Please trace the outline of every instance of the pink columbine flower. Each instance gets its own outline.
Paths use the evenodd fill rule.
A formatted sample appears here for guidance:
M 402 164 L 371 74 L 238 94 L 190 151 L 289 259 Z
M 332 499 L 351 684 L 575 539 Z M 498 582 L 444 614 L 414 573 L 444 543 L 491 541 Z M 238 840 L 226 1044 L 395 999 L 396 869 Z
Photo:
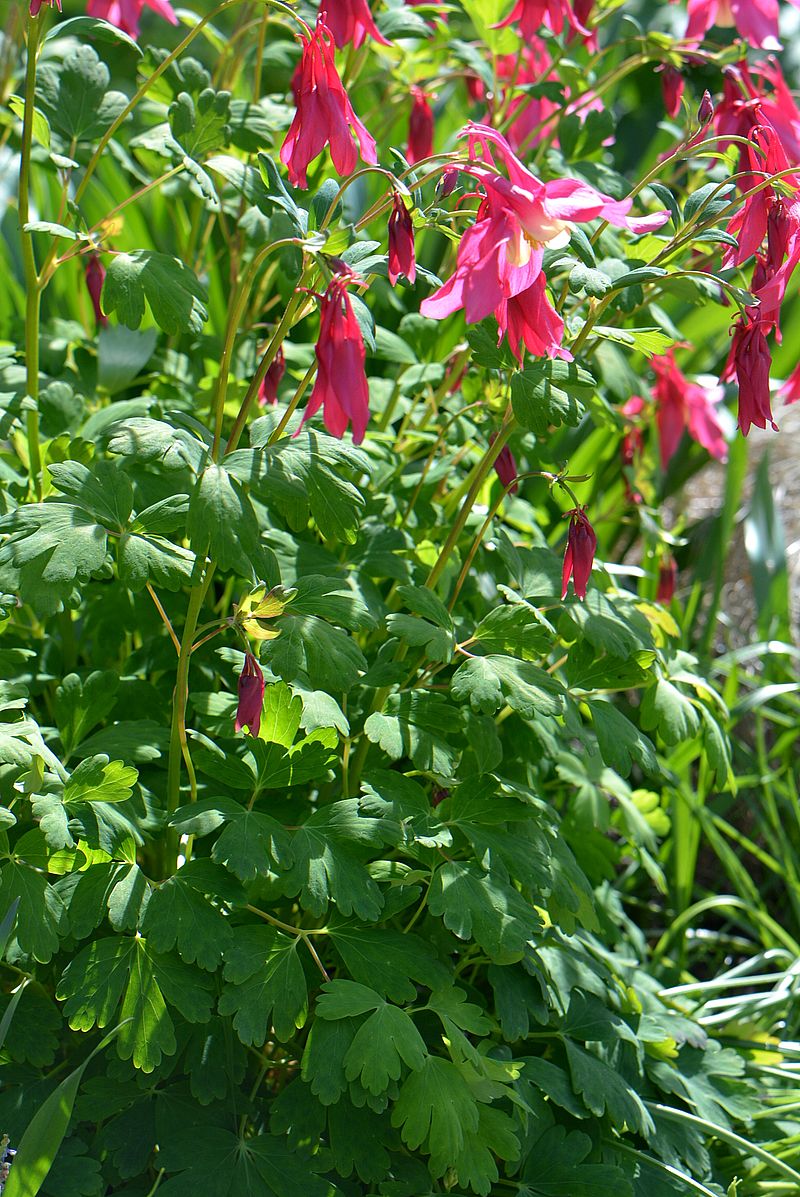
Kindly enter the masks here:
M 518 22 L 521 36 L 526 41 L 537 34 L 543 24 L 559 35 L 566 24 L 571 29 L 575 29 L 588 37 L 590 32 L 581 25 L 569 0 L 517 0 L 508 16 L 495 27 L 502 28 Z
M 722 397 L 722 388 L 708 389 L 688 380 L 676 364 L 673 349 L 665 354 L 653 358 L 652 366 L 657 378 L 652 392 L 656 402 L 662 468 L 666 469 L 678 448 L 684 429 L 716 459 L 726 460 L 727 446 L 715 409 Z
M 763 430 L 768 424 L 777 432 L 777 426 L 773 419 L 771 408 L 770 385 L 771 354 L 767 344 L 762 315 L 757 308 L 748 308 L 746 315 L 739 319 L 734 327 L 731 349 L 722 377 L 727 381 L 737 380 L 739 390 L 738 424 L 743 435 L 747 436 L 753 425 Z
M 336 45 L 340 49 L 350 43 L 356 48 L 360 47 L 368 36 L 384 46 L 391 43 L 379 32 L 372 15 L 368 0 L 322 0 L 319 13 L 332 34 Z
M 429 103 L 427 94 L 417 86 L 411 86 L 413 104 L 409 120 L 409 131 L 406 158 L 410 165 L 429 157 L 433 154 L 434 115 Z
M 87 15 L 101 18 L 125 32 L 135 39 L 139 34 L 140 19 L 143 8 L 148 7 L 174 25 L 179 22 L 169 0 L 89 0 L 87 7 Z
M 356 167 L 358 156 L 353 138 L 354 133 L 363 161 L 374 165 L 377 161 L 375 141 L 355 114 L 335 66 L 332 34 L 320 12 L 314 33 L 302 37 L 302 56 L 293 82 L 296 104 L 296 112 L 280 152 L 281 161 L 287 166 L 292 186 L 307 188 L 307 167 L 329 143 L 334 167 L 340 175 L 350 175 Z
M 98 255 L 93 253 L 90 256 L 86 265 L 85 278 L 97 326 L 104 328 L 108 326 L 108 320 L 102 309 L 100 301 L 106 273 Z
M 411 215 L 400 193 L 396 189 L 393 193 L 392 210 L 388 223 L 388 275 L 391 285 L 395 287 L 399 275 L 403 274 L 412 285 L 416 278 L 416 267 L 413 225 Z
M 657 602 L 667 605 L 671 602 L 675 594 L 678 572 L 677 563 L 670 553 L 663 561 L 659 570 L 659 578 L 657 594 Z
M 60 13 L 62 10 L 61 0 L 30 0 L 29 11 L 29 15 L 32 17 L 37 17 L 44 3 L 48 4 L 52 8 L 54 3 Z
M 787 406 L 800 401 L 800 362 L 794 369 L 780 389 L 778 393 Z
M 272 405 L 278 404 L 278 388 L 286 370 L 286 363 L 282 347 L 279 347 L 276 355 L 268 368 L 259 388 L 258 399 L 259 406 Z
M 486 194 L 473 225 L 462 236 L 457 255 L 455 274 L 420 306 L 423 315 L 438 319 L 464 307 L 468 324 L 477 322 L 497 309 L 500 304 L 532 286 L 540 272 L 545 248 L 560 248 L 568 244 L 573 224 L 600 219 L 635 233 L 647 232 L 662 226 L 670 217 L 666 210 L 637 220 L 628 216 L 633 200 L 617 201 L 576 179 L 561 179 L 543 183 L 526 169 L 503 136 L 487 126 L 468 124 L 462 135 L 468 137 L 470 163 L 460 168 L 480 182 Z M 508 170 L 508 178 L 496 168 L 491 148 L 495 147 Z
M 779 0 L 689 0 L 688 7 L 689 21 L 686 32 L 686 39 L 698 44 L 711 26 L 732 27 L 753 46 L 772 50 L 781 48 L 778 37 Z
M 562 346 L 564 322 L 547 298 L 545 274 L 540 273 L 530 287 L 507 299 L 503 299 L 495 310 L 499 331 L 499 343 L 506 334 L 512 352 L 521 364 L 523 356 L 522 345 L 533 355 L 572 360 L 572 354 Z
M 631 471 L 635 470 L 638 460 L 644 452 L 644 435 L 642 427 L 636 421 L 646 408 L 645 400 L 639 396 L 632 396 L 620 409 L 621 413 L 629 422 L 620 447 L 620 453 L 626 497 L 629 502 L 636 504 L 643 502 L 643 495 L 632 486 Z
M 238 683 L 238 703 L 234 728 L 237 732 L 247 726 L 254 737 L 258 735 L 262 713 L 265 688 L 264 676 L 259 664 L 254 655 L 248 651 L 245 655 L 245 661 Z
M 562 573 L 562 600 L 566 598 L 570 578 L 572 578 L 575 595 L 581 601 L 585 600 L 587 585 L 590 577 L 597 544 L 597 539 L 591 524 L 585 514 L 585 508 L 581 507 L 569 512 L 570 523 Z
M 365 349 L 362 335 L 347 292 L 347 286 L 360 281 L 350 271 L 335 274 L 320 301 L 321 318 L 319 335 L 315 350 L 318 366 L 316 381 L 303 417 L 303 425 L 323 406 L 324 423 L 331 435 L 341 438 L 351 423 L 354 444 L 361 444 L 369 418 L 369 393 L 365 370 Z

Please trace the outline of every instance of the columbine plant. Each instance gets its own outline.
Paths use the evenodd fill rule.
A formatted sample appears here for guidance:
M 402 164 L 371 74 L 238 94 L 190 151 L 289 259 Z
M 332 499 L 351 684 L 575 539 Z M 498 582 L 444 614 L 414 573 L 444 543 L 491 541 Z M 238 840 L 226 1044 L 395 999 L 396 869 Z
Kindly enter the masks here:
M 423 1197 L 435 1193 L 647 1197 L 798 1192 L 794 1074 L 784 1069 L 793 984 L 742 1013 L 730 991 L 773 966 L 765 945 L 777 919 L 748 922 L 747 904 L 705 892 L 699 837 L 718 852 L 736 787 L 768 786 L 771 747 L 761 729 L 731 746 L 733 687 L 719 694 L 711 659 L 731 628 L 720 616 L 724 573 L 679 499 L 679 486 L 711 460 L 731 462 L 718 540 L 733 528 L 750 428 L 775 428 L 774 404 L 800 396 L 800 370 L 787 316 L 800 254 L 800 110 L 778 59 L 778 0 L 651 5 L 615 0 L 468 0 L 453 5 L 281 0 L 174 9 L 166 0 L 59 5 L 15 4 L 3 40 L 5 228 L 9 234 L 1 315 L 0 615 L 4 713 L 0 731 L 0 938 L 4 1197 L 218 1197 Z M 718 955 L 691 928 L 709 910 L 723 924 Z M 735 840 L 763 869 L 767 851 L 746 832 Z M 758 591 L 771 593 L 770 554 L 760 555 Z M 705 1012 L 689 997 L 705 984 L 716 994 Z M 783 679 L 768 701 L 795 692 Z

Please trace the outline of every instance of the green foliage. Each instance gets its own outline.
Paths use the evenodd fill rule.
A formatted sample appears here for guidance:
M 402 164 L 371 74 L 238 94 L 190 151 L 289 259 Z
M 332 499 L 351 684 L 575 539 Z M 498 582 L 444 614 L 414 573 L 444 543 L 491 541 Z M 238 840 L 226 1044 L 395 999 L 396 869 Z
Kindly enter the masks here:
M 557 56 L 531 73 L 506 2 L 406 6 L 392 1 L 371 6 L 389 44 L 336 53 L 354 108 L 381 137 L 379 167 L 341 180 L 325 158 L 310 164 L 308 190 L 290 187 L 278 150 L 292 119 L 297 27 L 286 8 L 179 11 L 180 33 L 145 11 L 141 44 L 103 19 L 19 10 L 2 45 L 7 78 L 26 86 L 23 17 L 30 45 L 46 27 L 34 92 L 10 97 L 3 138 L 30 191 L 9 209 L 0 310 L 0 1126 L 16 1148 L 5 1197 L 469 1197 L 712 1197 L 799 1192 L 796 973 L 800 936 L 796 750 L 799 704 L 787 552 L 767 456 L 762 461 L 745 516 L 759 643 L 714 654 L 735 631 L 724 609 L 725 554 L 741 508 L 746 455 L 732 443 L 723 511 L 695 525 L 679 489 L 707 460 L 688 436 L 663 470 L 649 359 L 673 348 L 691 376 L 720 372 L 730 341 L 719 286 L 737 303 L 755 304 L 740 265 L 716 275 L 729 248 L 735 152 L 664 120 L 653 68 L 671 63 L 703 88 L 732 57 L 717 44 L 690 58 L 638 0 L 593 6 L 600 53 L 556 28 L 530 49 Z M 572 360 L 513 353 L 494 316 L 468 326 L 419 314 L 475 216 L 477 180 L 459 171 L 455 199 L 436 189 L 446 156 L 410 166 L 405 158 L 412 85 L 432 93 L 438 153 L 467 155 L 466 117 L 501 125 L 543 182 L 573 177 L 646 213 L 663 204 L 672 222 L 641 236 L 596 219 L 537 229 L 502 252 L 539 257 Z M 318 372 L 319 299 L 343 262 L 359 275 L 349 294 L 365 349 L 371 420 L 363 445 L 330 434 L 331 408 L 300 421 Z M 567 511 L 585 507 L 599 541 L 585 600 L 561 597 Z M 417 282 L 389 288 L 385 252 L 392 187 L 405 198 L 416 239 Z M 516 487 L 491 471 L 496 436 L 513 456 Z M 675 597 L 655 598 L 669 553 L 681 566 Z M 334 382 L 353 381 L 352 344 L 336 347 Z M 85 288 L 89 262 L 106 271 L 99 313 Z M 237 732 L 237 704 L 259 695 L 261 716 Z M 492 255 L 476 271 L 479 291 L 491 283 Z

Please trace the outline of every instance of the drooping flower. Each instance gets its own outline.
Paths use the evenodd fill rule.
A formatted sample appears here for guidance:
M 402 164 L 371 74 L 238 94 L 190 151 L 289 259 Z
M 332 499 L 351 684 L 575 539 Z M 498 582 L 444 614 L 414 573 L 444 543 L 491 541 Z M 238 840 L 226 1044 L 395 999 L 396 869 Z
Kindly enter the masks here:
M 585 513 L 585 508 L 581 507 L 569 512 L 570 522 L 562 572 L 562 600 L 566 598 L 570 578 L 572 578 L 575 595 L 579 600 L 584 601 L 597 546 L 597 537 Z
M 55 5 L 60 13 L 62 10 L 61 0 L 30 0 L 29 11 L 30 17 L 37 17 L 43 5 L 44 4 L 48 4 L 51 8 Z
M 322 0 L 320 7 L 320 14 L 333 36 L 335 44 L 340 49 L 350 43 L 356 48 L 360 47 L 368 36 L 382 45 L 391 44 L 379 31 L 372 16 L 368 0 Z
M 778 33 L 779 0 L 689 0 L 688 7 L 689 21 L 686 32 L 686 39 L 698 43 L 712 26 L 732 27 L 753 46 L 768 49 L 781 49 Z
M 672 118 L 676 117 L 680 110 L 684 87 L 684 81 L 683 76 L 679 70 L 670 64 L 666 64 L 661 67 L 657 68 L 661 76 L 661 85 L 665 111 Z
M 354 111 L 337 71 L 334 59 L 333 38 L 321 12 L 313 33 L 308 36 L 302 35 L 302 56 L 293 84 L 297 109 L 280 152 L 281 161 L 287 166 L 292 186 L 307 187 L 307 167 L 329 143 L 334 167 L 340 175 L 350 175 L 356 167 L 358 155 L 353 137 L 354 133 L 363 160 L 371 165 L 377 162 L 376 143 Z
M 279 347 L 276 355 L 268 368 L 259 388 L 258 401 L 260 406 L 277 404 L 278 398 L 278 388 L 286 370 L 286 363 L 282 347 Z
M 179 22 L 169 0 L 89 0 L 87 7 L 87 15 L 101 18 L 125 32 L 135 39 L 138 37 L 142 10 L 147 6 L 173 25 Z
M 768 424 L 777 432 L 777 426 L 772 417 L 770 390 L 770 372 L 772 360 L 763 325 L 762 313 L 757 308 L 748 308 L 735 325 L 729 358 L 722 376 L 727 381 L 737 381 L 739 389 L 738 425 L 743 435 L 747 436 L 753 425 L 763 430 Z
M 406 157 L 409 164 L 413 165 L 417 162 L 430 157 L 433 153 L 434 116 L 426 93 L 417 86 L 411 86 L 412 108 L 409 120 L 409 131 Z
M 102 309 L 100 301 L 106 273 L 98 255 L 93 253 L 88 260 L 85 272 L 85 279 L 97 326 L 105 328 L 108 324 L 108 320 Z
M 800 364 L 798 364 L 781 387 L 778 392 L 780 396 L 785 402 L 787 406 L 800 401 Z
M 318 367 L 316 381 L 303 416 L 303 425 L 322 407 L 325 426 L 331 435 L 341 438 L 351 423 L 354 443 L 359 444 L 363 439 L 369 417 L 369 391 L 365 371 L 365 349 L 362 335 L 347 292 L 347 286 L 359 281 L 353 274 L 344 272 L 335 274 L 320 301 L 320 331 L 315 349 Z
M 564 330 L 564 321 L 550 303 L 547 296 L 544 275 L 540 273 L 529 288 L 507 299 L 501 300 L 495 311 L 501 340 L 505 333 L 512 352 L 520 363 L 522 362 L 522 344 L 533 355 L 572 360 L 572 354 L 562 346 Z
M 644 399 L 639 396 L 632 396 L 620 409 L 622 415 L 630 422 L 621 443 L 620 453 L 626 497 L 631 503 L 638 504 L 643 501 L 643 496 L 632 484 L 631 475 L 644 451 L 644 434 L 641 425 L 635 422 L 645 409 L 646 405 Z
M 234 728 L 237 732 L 247 726 L 254 737 L 258 735 L 262 713 L 265 688 L 264 676 L 259 664 L 254 655 L 248 651 L 245 655 L 245 662 L 238 681 L 238 703 Z
M 709 389 L 689 381 L 675 363 L 674 350 L 670 349 L 667 353 L 653 358 L 652 367 L 656 375 L 653 393 L 657 407 L 656 417 L 658 426 L 662 469 L 666 469 L 678 448 L 684 429 L 716 459 L 726 460 L 727 446 L 715 409 L 722 397 L 722 388 Z
M 388 277 L 392 286 L 396 285 L 399 275 L 403 274 L 410 283 L 414 283 L 416 276 L 416 267 L 413 225 L 411 215 L 400 193 L 395 190 L 393 194 L 393 205 L 388 224 Z
M 470 162 L 460 169 L 479 181 L 486 193 L 473 224 L 462 236 L 457 254 L 456 269 L 450 279 L 421 305 L 422 314 L 439 319 L 463 307 L 468 323 L 475 323 L 497 309 L 500 304 L 532 286 L 540 272 L 545 248 L 560 248 L 568 244 L 572 224 L 600 219 L 635 233 L 648 232 L 663 225 L 670 215 L 666 210 L 644 218 L 630 218 L 631 199 L 618 201 L 575 179 L 560 179 L 543 183 L 527 170 L 501 134 L 483 125 L 468 124 L 462 135 L 469 138 Z M 490 147 L 495 146 L 508 171 L 508 178 L 497 169 Z
M 506 443 L 501 450 L 494 462 L 495 471 L 503 487 L 508 489 L 509 494 L 516 494 L 518 490 L 517 477 L 518 473 L 516 461 L 510 448 Z M 491 433 L 490 438 L 490 444 L 494 442 L 497 434 Z
M 657 595 L 657 602 L 667 605 L 672 602 L 675 592 L 678 572 L 677 563 L 670 553 L 662 562 L 659 571 L 659 577 Z
M 581 26 L 569 0 L 517 0 L 508 16 L 495 27 L 502 28 L 518 22 L 521 36 L 526 41 L 539 32 L 543 24 L 557 34 L 562 32 L 565 24 L 571 29 L 577 29 L 588 36 L 588 30 Z

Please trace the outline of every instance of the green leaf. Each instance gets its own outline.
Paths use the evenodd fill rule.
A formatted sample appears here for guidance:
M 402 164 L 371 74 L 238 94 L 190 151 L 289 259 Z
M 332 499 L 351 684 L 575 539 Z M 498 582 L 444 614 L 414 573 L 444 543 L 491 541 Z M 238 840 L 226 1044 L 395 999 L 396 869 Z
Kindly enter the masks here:
M 345 979 L 338 979 L 325 983 L 317 1003 L 316 1012 L 322 1019 L 333 1020 L 355 1016 L 374 1011 L 382 1007 L 384 1003 L 380 994 L 368 986 Z
M 276 640 L 269 642 L 263 652 L 263 656 L 274 672 L 288 682 L 303 676 L 313 688 L 340 693 L 349 691 L 357 680 L 360 673 L 366 671 L 367 662 L 356 641 L 341 629 L 335 627 L 316 616 L 287 614 L 282 616 L 278 625 L 282 634 Z
M 59 948 L 59 936 L 66 928 L 65 910 L 62 900 L 43 874 L 23 863 L 10 861 L 4 865 L 0 874 L 0 909 L 7 910 L 14 902 L 18 902 L 16 927 L 14 934 L 21 951 L 42 963 L 47 963 Z
M 65 787 L 64 796 L 64 803 L 94 802 L 116 803 L 126 801 L 130 796 L 138 778 L 138 771 L 133 767 L 124 765 L 122 761 L 110 761 L 106 755 L 97 755 L 85 759 L 77 765 Z
M 156 952 L 169 952 L 174 946 L 185 962 L 213 972 L 217 969 L 232 938 L 230 922 L 212 903 L 208 895 L 216 893 L 214 880 L 209 879 L 209 862 L 201 860 L 189 862 L 174 875 L 155 888 L 148 903 L 141 926 L 142 931 Z
M 456 769 L 460 753 L 446 738 L 448 734 L 457 733 L 461 722 L 460 712 L 439 695 L 414 690 L 389 696 L 384 713 L 375 712 L 367 718 L 364 730 L 369 740 L 377 744 L 395 761 L 409 756 L 416 767 L 443 779 L 451 779 Z
M 511 370 L 518 368 L 518 362 L 511 352 L 506 341 L 499 336 L 497 322 L 493 317 L 476 325 L 469 326 L 466 335 L 474 363 L 485 368 L 500 370 Z
M 226 91 L 215 92 L 212 88 L 206 88 L 198 95 L 196 103 L 187 92 L 180 92 L 168 109 L 168 119 L 173 135 L 183 149 L 193 158 L 200 160 L 213 150 L 228 143 L 230 136 L 230 93 Z
M 43 108 L 49 117 L 52 127 L 65 134 L 69 140 L 95 139 L 121 114 L 127 103 L 127 96 L 118 92 L 108 91 L 110 76 L 109 70 L 90 46 L 80 45 L 66 54 L 59 67 L 49 61 L 37 71 L 37 91 Z
M 133 488 L 128 475 L 116 465 L 105 461 L 94 462 L 91 469 L 78 462 L 69 461 L 50 465 L 49 471 L 55 486 L 111 530 L 121 531 L 127 523 L 131 513 L 133 502 Z
M 443 986 L 447 980 L 447 970 L 427 943 L 413 934 L 402 934 L 384 927 L 373 929 L 355 924 L 330 924 L 328 938 L 339 954 L 350 976 L 363 985 L 370 984 L 381 996 L 396 1002 L 410 1002 L 417 996 L 416 982 L 431 989 Z
M 613 285 L 611 278 L 602 271 L 582 264 L 573 267 L 569 275 L 569 288 L 571 292 L 577 294 L 583 291 L 588 295 L 595 297 L 600 297 L 607 293 Z
M 459 699 L 468 698 L 473 709 L 491 714 L 506 703 L 524 718 L 534 718 L 537 714 L 555 716 L 563 711 L 563 688 L 557 680 L 540 668 L 528 662 L 504 655 L 490 655 L 483 657 L 472 657 L 458 667 L 451 683 L 452 694 Z
M 293 865 L 280 879 L 281 891 L 290 896 L 299 895 L 300 904 L 315 917 L 322 916 L 332 900 L 344 916 L 355 914 L 366 922 L 379 919 L 383 903 L 380 891 L 359 859 L 348 849 L 358 833 L 357 820 L 336 828 L 335 816 L 329 807 L 317 811 L 293 834 L 291 846 Z M 359 821 L 367 825 L 368 819 Z
M 403 1140 L 412 1151 L 422 1148 L 431 1155 L 431 1168 L 434 1175 L 441 1175 L 454 1163 L 469 1137 L 478 1131 L 479 1123 L 478 1106 L 458 1069 L 450 1061 L 429 1055 L 420 1069 L 410 1073 L 403 1084 L 392 1114 L 392 1124 L 400 1127 Z
M 358 1079 L 366 1090 L 376 1095 L 384 1092 L 391 1081 L 400 1080 L 403 1064 L 414 1071 L 422 1068 L 427 1057 L 425 1044 L 409 1014 L 395 1006 L 383 1004 L 359 1027 L 345 1057 L 345 1073 L 349 1082 Z
M 278 1041 L 290 1042 L 296 1030 L 304 1025 L 308 1010 L 307 986 L 304 973 L 298 957 L 299 938 L 292 938 L 271 927 L 241 927 L 236 929 L 231 943 L 226 946 L 224 975 L 226 984 L 219 1002 L 220 1015 L 233 1015 L 233 1025 L 243 1044 L 260 1046 L 267 1040 L 271 1021 Z
M 169 1171 L 185 1169 L 162 1183 L 164 1197 L 183 1197 L 211 1192 L 215 1194 L 245 1194 L 249 1197 L 332 1197 L 331 1185 L 313 1173 L 305 1156 L 294 1151 L 282 1140 L 265 1133 L 242 1139 L 229 1130 L 216 1126 L 203 1127 L 202 1131 L 190 1123 L 172 1127 L 160 1152 L 159 1161 Z
M 83 680 L 75 673 L 68 674 L 57 688 L 55 695 L 55 714 L 60 736 L 67 759 L 74 749 L 85 737 L 114 707 L 120 678 L 114 671 L 94 671 Z
M 354 544 L 365 499 L 347 475 L 369 472 L 369 460 L 361 451 L 324 434 L 306 428 L 295 438 L 268 445 L 272 421 L 267 422 L 259 421 L 251 428 L 251 440 L 258 452 L 236 451 L 226 457 L 226 467 L 242 481 L 250 485 L 253 492 L 270 507 L 277 509 L 295 531 L 304 528 L 311 514 L 323 537 Z
M 138 329 L 143 319 L 146 300 L 150 306 L 155 321 L 163 331 L 171 335 L 189 331 L 199 334 L 209 315 L 205 306 L 206 292 L 191 269 L 176 258 L 149 250 L 137 250 L 130 253 L 117 253 L 109 264 L 103 290 L 103 308 L 108 315 L 117 312 L 122 323 L 133 329 Z
M 83 510 L 71 504 L 55 500 L 36 504 L 28 504 L 0 519 L 0 532 L 11 534 L 0 548 L 0 586 L 10 585 L 42 615 L 53 615 L 71 595 L 75 584 L 85 585 L 92 576 L 103 569 L 106 558 L 107 531 Z
M 47 149 L 50 149 L 51 135 L 50 126 L 46 116 L 38 108 L 34 107 L 32 126 L 33 138 Z M 16 95 L 10 95 L 8 99 L 9 108 L 20 120 L 24 120 L 25 102 L 23 97 Z M 72 237 L 76 236 L 69 230 L 64 231 Z
M 156 955 L 144 939 L 112 937 L 94 941 L 70 961 L 59 982 L 56 995 L 64 1004 L 64 1013 L 73 1029 L 87 1031 L 96 1025 L 101 1029 L 111 1021 L 121 1003 L 120 1026 L 117 1049 L 122 1059 L 132 1059 L 134 1066 L 144 1072 L 152 1072 L 165 1056 L 173 1055 L 177 1046 L 172 1019 L 167 1008 L 167 1001 L 177 1006 L 184 1018 L 192 1022 L 206 1021 L 211 1013 L 210 985 L 198 971 Z
M 556 632 L 536 608 L 526 603 L 515 603 L 497 607 L 480 621 L 473 634 L 488 653 L 516 656 L 525 661 L 537 659 L 548 652 Z
M 241 808 L 234 813 L 230 811 L 226 826 L 212 848 L 212 858 L 245 882 L 252 882 L 258 875 L 267 876 L 286 868 L 294 854 L 287 834 L 279 823 L 271 817 L 256 811 Z
M 593 334 L 649 356 L 665 353 L 674 343 L 674 339 L 657 327 L 633 328 L 621 329 L 609 326 L 596 325 L 593 330 Z
M 615 1126 L 620 1131 L 627 1127 L 640 1133 L 646 1138 L 654 1131 L 654 1124 L 638 1093 L 627 1084 L 620 1072 L 568 1039 L 564 1039 L 573 1087 L 583 1098 L 588 1108 L 599 1117 L 607 1112 Z
M 357 1023 L 353 1018 L 341 1018 L 334 1021 L 319 1019 L 313 1020 L 302 1059 L 302 1078 L 310 1084 L 313 1093 L 325 1107 L 336 1103 L 347 1089 L 344 1065 L 344 1060 L 355 1034 Z
M 587 703 L 591 713 L 599 749 L 604 761 L 623 777 L 629 776 L 635 761 L 647 774 L 659 773 L 659 767 L 652 743 L 626 716 L 610 703 L 592 700 Z
M 511 381 L 511 396 L 514 413 L 520 424 L 540 437 L 546 436 L 550 427 L 564 425 L 577 426 L 583 413 L 583 404 L 574 392 L 591 392 L 596 385 L 593 376 L 574 363 L 557 360 L 538 360 L 528 364 L 523 371 L 514 374 Z
M 254 567 L 260 563 L 259 532 L 258 523 L 251 502 L 238 482 L 220 465 L 210 463 L 201 475 L 191 496 L 187 519 L 187 532 L 196 553 L 206 553 L 218 561 L 222 569 L 234 569 L 246 577 L 258 574 Z
M 117 541 L 117 559 L 120 581 L 134 592 L 142 591 L 149 582 L 156 587 L 174 592 L 190 582 L 195 561 L 195 553 L 160 536 L 144 536 L 126 532 Z
M 520 1191 L 520 1197 L 609 1197 L 610 1193 L 618 1197 L 632 1197 L 632 1186 L 627 1176 L 616 1164 L 587 1162 L 593 1151 L 592 1139 L 580 1131 L 569 1131 L 561 1125 L 551 1125 L 532 1143 L 522 1175 L 527 1184 Z
M 469 862 L 449 861 L 435 872 L 429 896 L 430 914 L 441 917 L 449 930 L 462 940 L 474 939 L 496 963 L 512 963 L 522 958 L 527 941 L 540 930 L 541 924 L 536 911 L 517 891 L 494 876 L 483 872 L 478 866 Z
M 98 384 L 112 395 L 127 388 L 139 375 L 151 359 L 157 343 L 158 335 L 155 329 L 135 331 L 123 326 L 109 326 L 100 329 L 98 337 Z
M 83 38 L 94 38 L 102 42 L 114 44 L 121 44 L 134 50 L 138 57 L 142 57 L 142 52 L 135 40 L 116 26 L 98 17 L 84 16 L 78 16 L 57 22 L 47 33 L 44 40 L 49 41 L 64 37 L 79 36 Z
M 648 730 L 657 729 L 666 743 L 671 745 L 693 739 L 699 730 L 700 716 L 697 707 L 672 682 L 665 678 L 661 678 L 652 686 L 648 687 L 643 696 L 640 707 L 642 726 Z

